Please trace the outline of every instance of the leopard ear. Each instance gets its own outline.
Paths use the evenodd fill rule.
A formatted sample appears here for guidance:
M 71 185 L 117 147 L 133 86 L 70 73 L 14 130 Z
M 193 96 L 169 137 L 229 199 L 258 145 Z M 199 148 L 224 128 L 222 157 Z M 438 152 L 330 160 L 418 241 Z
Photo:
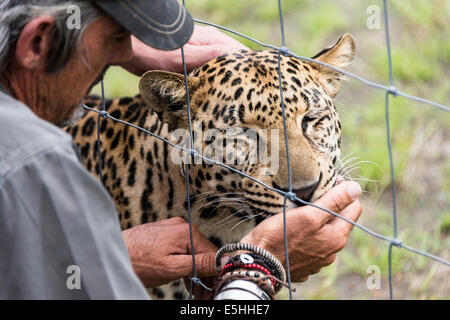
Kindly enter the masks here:
M 350 33 L 346 33 L 332 46 L 323 50 L 313 57 L 313 59 L 326 63 L 334 67 L 344 70 L 352 63 L 355 53 L 355 39 Z M 331 97 L 335 97 L 339 90 L 339 80 L 342 78 L 343 74 L 327 67 L 311 62 L 310 64 L 317 70 L 319 71 L 318 79 L 324 88 Z
M 147 71 L 141 78 L 139 84 L 139 89 L 142 97 L 148 106 L 160 114 L 162 117 L 163 122 L 167 122 L 171 126 L 178 124 L 181 120 L 186 119 L 187 107 L 186 108 L 187 99 L 185 77 L 181 74 L 163 71 L 156 71 Z M 188 76 L 189 91 L 191 95 L 198 87 L 200 82 L 198 78 Z

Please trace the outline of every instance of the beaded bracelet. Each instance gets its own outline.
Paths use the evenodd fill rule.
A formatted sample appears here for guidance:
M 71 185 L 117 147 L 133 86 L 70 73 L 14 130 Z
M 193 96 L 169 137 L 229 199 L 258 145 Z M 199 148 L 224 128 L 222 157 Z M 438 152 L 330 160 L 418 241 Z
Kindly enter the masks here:
M 286 274 L 284 268 L 278 259 L 274 257 L 271 253 L 263 249 L 251 244 L 241 243 L 230 243 L 220 248 L 216 255 L 216 259 L 215 261 L 217 274 L 221 274 L 221 259 L 224 254 L 230 253 L 238 251 L 248 251 L 257 255 L 269 265 L 272 266 L 275 272 L 273 276 L 281 281 L 275 284 L 275 291 L 277 292 L 281 290 L 281 286 L 280 282 L 285 282 L 286 280 Z
M 246 269 L 259 271 L 258 275 L 259 274 L 264 274 L 268 276 L 272 275 L 269 270 L 262 266 L 256 263 L 245 264 L 237 262 L 233 263 L 229 263 L 224 266 L 219 277 L 220 278 L 221 278 L 226 274 L 232 272 L 233 270 L 240 269 Z M 275 280 L 274 279 L 270 279 L 273 288 L 275 288 L 276 284 Z M 247 275 L 250 276 L 250 274 Z
M 267 269 L 272 275 L 276 274 L 276 270 L 274 265 L 273 265 L 261 256 L 253 253 L 247 253 L 244 255 L 239 255 L 232 257 L 230 257 L 229 261 L 226 263 L 242 263 L 247 264 L 252 263 L 257 264 Z

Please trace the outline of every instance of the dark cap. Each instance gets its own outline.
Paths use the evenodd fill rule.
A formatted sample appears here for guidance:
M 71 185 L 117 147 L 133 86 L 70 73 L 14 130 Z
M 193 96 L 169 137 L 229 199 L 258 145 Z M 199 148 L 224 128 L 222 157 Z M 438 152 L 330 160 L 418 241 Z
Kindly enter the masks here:
M 176 0 L 96 0 L 95 2 L 121 25 L 142 41 L 155 48 L 165 50 L 173 50 L 179 48 L 189 40 L 192 34 L 194 25 L 193 19 L 185 7 Z

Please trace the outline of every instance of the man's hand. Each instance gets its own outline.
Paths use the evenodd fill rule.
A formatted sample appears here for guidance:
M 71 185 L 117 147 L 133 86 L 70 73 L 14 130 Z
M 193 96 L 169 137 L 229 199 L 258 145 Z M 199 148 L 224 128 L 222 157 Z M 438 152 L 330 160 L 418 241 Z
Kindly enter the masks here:
M 319 272 L 321 268 L 327 266 L 335 261 L 337 252 L 344 248 L 346 244 L 353 225 L 322 210 L 309 206 L 305 206 L 286 211 L 286 217 L 291 279 L 295 282 L 302 282 L 307 280 L 308 276 Z M 313 204 L 328 209 L 356 222 L 363 211 L 358 198 L 361 192 L 360 186 L 354 182 L 343 182 L 332 189 Z M 264 221 L 240 241 L 244 243 L 251 243 L 267 250 L 273 254 L 281 261 L 285 262 L 285 256 L 283 226 L 283 214 L 278 214 Z
M 167 283 L 173 280 L 192 275 L 192 265 L 191 246 L 189 238 L 189 224 L 183 219 L 179 217 L 142 225 L 123 231 L 123 235 L 128 249 L 134 270 L 146 287 L 152 287 Z M 319 209 L 309 206 L 305 206 L 290 210 L 286 214 L 291 277 L 292 281 L 297 282 L 306 281 L 309 275 L 317 273 L 322 268 L 334 262 L 337 252 L 344 248 L 353 225 Z M 344 182 L 330 190 L 321 198 L 314 203 L 319 206 L 335 212 L 353 221 L 357 221 L 362 211 L 358 198 L 361 192 L 359 185 L 354 182 Z M 269 251 L 282 261 L 285 261 L 283 226 L 283 217 L 281 213 L 264 221 L 243 238 L 241 242 L 254 244 Z M 217 248 L 193 226 L 193 231 L 198 277 L 207 278 L 216 276 L 214 260 Z M 199 286 L 194 286 L 196 298 L 207 298 Z M 206 284 L 211 287 L 213 282 L 203 279 Z
M 190 40 L 184 46 L 184 50 L 187 69 L 188 73 L 195 68 L 202 65 L 208 61 L 228 52 L 238 49 L 244 49 L 249 50 L 246 46 L 226 35 L 213 27 L 195 25 L 193 34 Z M 121 65 L 127 70 L 139 76 L 149 70 L 162 70 L 183 73 L 183 68 L 181 50 L 167 51 L 158 50 L 150 47 L 134 37 L 132 37 L 133 56 L 133 60 Z
M 131 261 L 135 272 L 146 287 L 155 287 L 183 277 L 191 276 L 193 272 L 192 254 L 189 232 L 189 225 L 184 219 L 177 217 L 137 226 L 123 231 L 123 236 L 130 255 Z M 193 234 L 197 272 L 199 277 L 216 276 L 214 261 L 217 248 L 208 240 L 193 226 Z

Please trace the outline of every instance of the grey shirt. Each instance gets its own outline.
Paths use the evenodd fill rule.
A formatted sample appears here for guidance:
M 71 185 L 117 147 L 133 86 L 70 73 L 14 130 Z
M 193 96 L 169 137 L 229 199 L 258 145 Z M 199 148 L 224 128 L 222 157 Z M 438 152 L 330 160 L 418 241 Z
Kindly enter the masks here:
M 37 117 L 28 107 L 6 94 L 6 90 L 0 85 L 0 299 L 149 299 L 147 292 L 133 271 L 122 236 L 114 204 L 104 188 L 82 166 L 75 146 L 70 136 L 57 127 Z

